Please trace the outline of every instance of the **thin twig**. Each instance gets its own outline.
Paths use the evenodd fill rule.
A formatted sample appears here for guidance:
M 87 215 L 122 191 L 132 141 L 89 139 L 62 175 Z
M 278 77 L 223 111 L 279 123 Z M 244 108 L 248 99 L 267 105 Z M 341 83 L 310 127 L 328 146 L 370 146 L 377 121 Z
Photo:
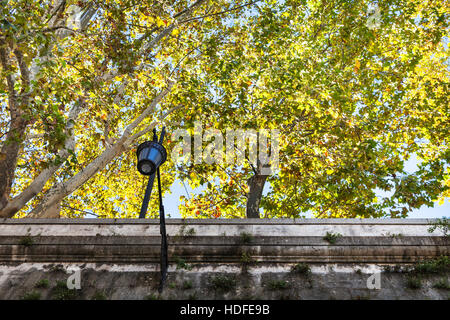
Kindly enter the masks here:
M 185 23 L 190 22 L 196 20 L 203 19 L 207 17 L 215 16 L 238 10 L 244 7 L 249 6 L 261 1 L 262 0 L 257 0 L 240 6 L 234 7 L 230 9 L 215 13 L 205 15 L 188 19 L 185 20 L 180 22 L 181 23 Z
M 87 214 L 93 215 L 97 217 L 99 217 L 99 215 L 92 212 L 90 212 L 83 210 L 71 207 L 67 205 L 61 205 L 62 207 L 71 209 L 77 211 Z

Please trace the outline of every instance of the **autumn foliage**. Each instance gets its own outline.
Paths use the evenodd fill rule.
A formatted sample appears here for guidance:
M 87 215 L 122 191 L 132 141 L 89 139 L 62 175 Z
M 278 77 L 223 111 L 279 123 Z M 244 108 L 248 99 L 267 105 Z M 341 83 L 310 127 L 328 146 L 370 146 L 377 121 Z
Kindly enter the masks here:
M 177 179 L 193 187 L 203 186 L 202 193 L 179 199 L 182 217 L 209 218 L 242 218 L 251 214 L 263 217 L 302 217 L 307 211 L 318 217 L 406 217 L 411 210 L 443 201 L 450 196 L 450 162 L 449 61 L 448 37 L 450 10 L 446 0 L 340 1 L 298 0 L 218 1 L 109 1 L 48 1 L 2 0 L 0 9 L 0 217 L 84 217 L 88 211 L 103 217 L 137 217 L 146 181 L 135 169 L 135 148 L 140 142 L 151 139 L 152 127 L 165 125 L 169 133 L 178 128 L 193 130 L 195 121 L 201 121 L 205 128 L 280 129 L 280 169 L 270 177 L 261 175 L 260 169 L 247 163 L 240 166 L 193 164 L 177 166 L 171 158 L 164 164 L 163 185 L 166 193 Z M 414 157 L 420 162 L 416 172 L 407 172 L 405 162 Z M 156 198 L 151 199 L 150 215 L 157 216 Z M 169 152 L 178 141 L 168 141 Z

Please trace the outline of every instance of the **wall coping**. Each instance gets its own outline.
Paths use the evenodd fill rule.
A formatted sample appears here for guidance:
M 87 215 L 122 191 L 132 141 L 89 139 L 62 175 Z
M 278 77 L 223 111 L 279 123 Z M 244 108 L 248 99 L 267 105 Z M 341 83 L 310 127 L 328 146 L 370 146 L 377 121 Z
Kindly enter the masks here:
M 430 233 L 429 228 L 434 219 L 274 219 L 167 219 L 167 228 L 170 258 L 179 257 L 191 262 L 202 263 L 239 263 L 244 252 L 252 256 L 253 260 L 268 263 L 291 263 L 296 262 L 323 263 L 409 263 L 420 260 L 450 254 L 449 240 L 439 228 Z M 60 263 L 77 262 L 118 263 L 159 263 L 161 234 L 158 219 L 0 219 L 0 263 L 26 263 L 37 262 Z M 338 237 L 333 243 L 326 239 L 329 232 Z
M 346 219 L 342 218 L 320 219 L 287 219 L 220 219 L 170 219 L 166 218 L 166 225 L 177 225 L 182 224 L 197 225 L 428 225 L 437 222 L 439 219 L 400 219 L 383 218 L 377 219 L 356 219 L 350 218 Z M 92 218 L 74 219 L 70 218 L 58 219 L 35 219 L 31 218 L 13 219 L 0 219 L 0 224 L 24 224 L 31 225 L 36 224 L 40 225 L 44 224 L 54 224 L 69 225 L 73 224 L 94 225 L 140 224 L 149 225 L 159 224 L 159 219 L 104 219 Z

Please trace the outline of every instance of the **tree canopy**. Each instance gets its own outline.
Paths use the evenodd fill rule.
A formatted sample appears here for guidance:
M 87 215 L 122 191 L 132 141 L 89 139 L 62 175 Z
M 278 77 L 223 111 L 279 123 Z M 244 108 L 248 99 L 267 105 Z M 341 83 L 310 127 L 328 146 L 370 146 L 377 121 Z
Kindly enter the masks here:
M 137 217 L 146 180 L 135 168 L 135 153 L 138 142 L 150 140 L 152 127 L 165 125 L 169 133 L 181 127 L 193 132 L 195 121 L 223 132 L 227 129 L 279 129 L 279 171 L 265 176 L 259 166 L 192 163 L 179 167 L 171 157 L 164 165 L 163 184 L 166 193 L 176 178 L 186 181 L 193 187 L 203 185 L 204 192 L 181 201 L 180 212 L 184 217 L 300 217 L 310 211 L 317 217 L 405 217 L 411 210 L 449 197 L 449 72 L 448 27 L 450 11 L 447 1 L 337 1 L 269 1 L 29 1 L 2 1 L 0 21 L 0 144 L 0 217 L 81 217 L 89 210 L 103 217 Z M 422 161 L 414 173 L 405 172 L 404 163 L 413 155 Z M 168 151 L 172 150 L 180 141 L 168 140 Z M 150 205 L 150 215 L 157 215 L 156 205 Z M 270 186 L 267 195 L 261 195 L 265 186 Z

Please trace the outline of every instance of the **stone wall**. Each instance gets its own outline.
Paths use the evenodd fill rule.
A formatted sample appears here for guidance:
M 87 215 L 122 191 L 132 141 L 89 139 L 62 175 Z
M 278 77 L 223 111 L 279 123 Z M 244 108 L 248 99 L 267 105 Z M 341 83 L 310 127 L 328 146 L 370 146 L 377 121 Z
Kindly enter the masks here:
M 431 220 L 401 219 L 329 219 L 325 220 L 307 219 L 296 220 L 284 219 L 189 220 L 167 219 L 169 251 L 169 274 L 163 293 L 158 294 L 160 247 L 159 220 L 104 219 L 6 219 L 0 221 L 0 299 L 99 299 L 103 298 L 112 299 L 448 299 L 450 295 L 448 287 L 450 242 L 440 229 L 429 232 Z M 65 285 L 68 278 L 79 270 L 81 289 L 68 290 Z

